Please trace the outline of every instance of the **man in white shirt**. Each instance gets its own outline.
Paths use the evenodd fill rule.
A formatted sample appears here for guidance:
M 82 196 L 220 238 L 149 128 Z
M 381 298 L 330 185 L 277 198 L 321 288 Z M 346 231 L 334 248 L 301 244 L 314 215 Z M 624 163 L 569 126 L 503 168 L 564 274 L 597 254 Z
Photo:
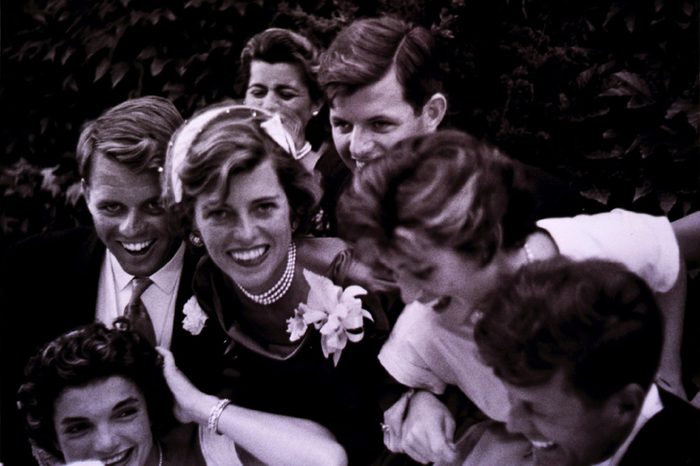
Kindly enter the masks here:
M 663 335 L 662 317 L 652 292 L 643 280 L 619 264 L 597 260 L 575 262 L 561 257 L 525 266 L 513 276 L 505 279 L 499 289 L 481 307 L 483 316 L 476 325 L 474 336 L 482 358 L 506 385 L 511 403 L 506 425 L 508 432 L 524 435 L 531 443 L 535 464 L 578 466 L 587 465 L 700 464 L 700 412 L 687 402 L 652 383 L 659 365 Z M 477 444 L 478 455 L 487 455 L 489 446 Z M 498 441 L 489 447 L 498 450 Z
M 149 284 L 138 298 L 145 309 L 144 318 L 152 328 L 155 337 L 153 343 L 171 349 L 179 367 L 204 391 L 213 391 L 217 385 L 216 363 L 213 359 L 220 353 L 224 336 L 212 335 L 216 326 L 206 325 L 199 332 L 183 329 L 183 306 L 192 297 L 191 280 L 199 254 L 195 248 L 187 246 L 162 205 L 160 177 L 170 136 L 182 122 L 181 116 L 171 102 L 161 97 L 150 96 L 129 100 L 108 110 L 95 120 L 86 125 L 81 133 L 76 153 L 85 198 L 93 223 L 93 228 L 80 228 L 28 238 L 11 249 L 4 261 L 1 278 L 3 313 L 2 337 L 3 369 L 2 397 L 3 401 L 2 461 L 22 464 L 15 449 L 24 445 L 24 441 L 10 440 L 19 430 L 14 422 L 14 403 L 18 380 L 28 357 L 42 344 L 73 328 L 98 320 L 110 326 L 117 317 L 124 317 L 137 279 L 149 279 Z

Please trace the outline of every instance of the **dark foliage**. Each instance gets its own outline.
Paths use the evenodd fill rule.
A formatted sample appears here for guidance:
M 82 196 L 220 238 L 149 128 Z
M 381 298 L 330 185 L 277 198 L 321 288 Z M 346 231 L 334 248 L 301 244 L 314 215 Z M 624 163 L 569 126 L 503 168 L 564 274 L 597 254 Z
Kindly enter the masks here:
M 698 13 L 698 1 L 628 0 L 591 1 L 551 0 L 469 2 L 462 0 L 367 1 L 326 0 L 272 1 L 192 0 L 181 2 L 150 0 L 33 0 L 3 4 L 2 83 L 1 95 L 3 160 L 0 166 L 0 230 L 6 242 L 43 229 L 67 226 L 87 219 L 78 201 L 80 188 L 72 158 L 81 124 L 128 97 L 152 94 L 170 97 L 186 117 L 205 104 L 241 94 L 236 80 L 239 51 L 248 37 L 271 25 L 299 30 L 324 47 L 341 27 L 357 17 L 391 13 L 433 29 L 445 51 L 442 60 L 451 101 L 450 124 L 498 144 L 514 156 L 564 177 L 599 207 L 624 207 L 675 218 L 697 209 L 700 171 L 698 152 Z

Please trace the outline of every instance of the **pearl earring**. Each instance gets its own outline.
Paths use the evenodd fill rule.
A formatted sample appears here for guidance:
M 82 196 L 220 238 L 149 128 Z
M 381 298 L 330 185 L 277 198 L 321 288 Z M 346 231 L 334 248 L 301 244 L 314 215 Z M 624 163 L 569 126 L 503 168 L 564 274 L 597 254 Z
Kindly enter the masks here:
M 189 239 L 192 245 L 195 247 L 199 248 L 203 246 L 203 241 L 201 237 L 196 233 L 192 231 L 189 235 Z

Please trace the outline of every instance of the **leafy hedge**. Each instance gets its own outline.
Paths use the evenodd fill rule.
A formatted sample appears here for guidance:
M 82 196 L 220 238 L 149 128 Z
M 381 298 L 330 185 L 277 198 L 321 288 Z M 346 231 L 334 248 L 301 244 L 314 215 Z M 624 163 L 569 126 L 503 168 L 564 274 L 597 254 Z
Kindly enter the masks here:
M 4 5 L 0 104 L 5 119 L 0 132 L 5 150 L 0 171 L 0 229 L 6 242 L 43 229 L 68 226 L 88 219 L 80 203 L 73 151 L 82 123 L 129 97 L 152 94 L 170 97 L 185 116 L 207 103 L 240 95 L 240 83 L 236 82 L 239 49 L 251 35 L 271 25 L 299 30 L 324 47 L 340 28 L 357 17 L 391 13 L 433 29 L 443 49 L 442 62 L 451 103 L 450 124 L 493 141 L 518 158 L 561 175 L 599 207 L 623 207 L 676 217 L 698 209 L 700 162 L 698 155 L 699 110 L 698 103 L 698 5 L 696 1 L 628 0 L 600 1 L 547 0 L 470 2 L 463 0 L 430 0 L 352 2 L 341 0 L 268 1 L 196 0 L 177 2 L 151 0 L 35 0 Z

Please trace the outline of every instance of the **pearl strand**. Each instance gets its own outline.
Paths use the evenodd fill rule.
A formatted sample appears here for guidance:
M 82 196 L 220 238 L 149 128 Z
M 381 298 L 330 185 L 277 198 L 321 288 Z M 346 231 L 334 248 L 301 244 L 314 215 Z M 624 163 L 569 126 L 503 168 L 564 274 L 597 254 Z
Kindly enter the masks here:
M 287 293 L 287 292 L 291 286 L 294 275 L 296 259 L 296 246 L 292 241 L 288 250 L 288 258 L 286 267 L 282 276 L 275 285 L 265 292 L 260 294 L 253 294 L 237 283 L 235 284 L 247 298 L 256 303 L 267 306 L 274 303 Z

